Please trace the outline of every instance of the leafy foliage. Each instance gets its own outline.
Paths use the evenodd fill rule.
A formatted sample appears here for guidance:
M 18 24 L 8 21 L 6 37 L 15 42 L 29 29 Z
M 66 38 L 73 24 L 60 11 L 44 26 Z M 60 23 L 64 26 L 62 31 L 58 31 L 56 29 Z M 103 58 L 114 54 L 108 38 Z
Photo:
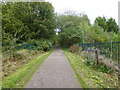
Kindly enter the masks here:
M 102 27 L 104 30 L 105 31 L 109 32 L 118 33 L 119 32 L 119 28 L 116 22 L 115 23 L 115 19 L 112 18 L 112 17 L 108 19 L 107 19 L 104 17 L 97 17 L 95 21 L 95 23 L 99 23 L 97 24 Z
M 82 35 L 81 37 L 82 33 L 82 32 L 80 28 L 79 27 L 79 26 L 82 21 L 87 21 L 85 22 L 89 23 L 89 20 L 86 15 L 81 16 L 71 15 L 66 16 L 68 15 L 61 15 L 59 16 L 58 17 L 57 22 L 59 30 L 61 31 L 59 34 L 59 39 L 60 45 L 67 47 L 75 43 L 81 42 L 82 40 Z
M 53 35 L 55 35 L 55 30 L 54 32 L 55 25 L 54 10 L 51 4 L 47 2 L 34 2 L 30 3 L 26 2 L 17 2 L 15 3 L 7 3 L 2 5 L 3 9 L 2 11 L 3 17 L 3 42 L 9 39 L 13 39 L 13 41 L 26 41 L 32 39 L 36 39 L 45 38 L 47 39 L 52 38 Z
M 106 73 L 113 73 L 114 71 L 111 67 L 104 65 L 100 64 L 98 65 L 97 66 L 93 60 L 87 60 L 86 65 L 94 69 L 96 69 L 101 72 Z
M 76 74 L 76 76 L 77 76 L 80 83 L 83 88 L 90 88 L 88 87 L 93 88 L 118 88 L 119 86 L 119 82 L 117 73 L 116 76 L 114 72 L 112 75 L 112 71 L 113 72 L 111 68 L 107 68 L 105 71 L 106 67 L 104 66 L 100 66 L 97 68 L 96 66 L 96 69 L 94 69 L 92 68 L 94 63 L 95 62 L 90 62 L 90 66 L 87 66 L 84 61 L 83 57 L 82 57 L 79 55 L 77 55 L 68 51 L 69 50 L 64 50 L 65 53 Z M 104 72 L 108 72 L 109 74 L 104 73 Z M 106 71 L 108 70 L 110 71 Z M 103 68 L 105 69 L 102 69 Z
M 88 15 L 79 16 L 72 14 L 73 15 L 68 14 L 70 15 L 61 15 L 57 16 L 57 21 L 58 29 L 60 30 L 59 35 L 59 42 L 61 46 L 65 46 L 68 47 L 74 44 L 79 43 L 86 43 L 103 42 L 109 42 L 118 41 L 118 35 L 117 33 L 119 29 L 118 26 L 113 18 L 108 19 L 108 21 L 104 16 L 103 18 L 101 17 L 96 18 L 95 23 L 92 25 L 91 25 L 89 20 L 87 16 Z
M 9 76 L 11 73 L 15 71 L 25 63 L 25 64 L 29 62 L 32 58 L 30 58 L 34 56 L 41 52 L 47 51 L 51 49 L 53 43 L 51 42 L 52 40 L 55 36 L 55 32 L 54 30 L 56 26 L 55 27 L 56 20 L 55 22 L 55 17 L 54 10 L 51 3 L 47 2 L 8 2 L 4 2 L 6 3 L 2 3 L 2 43 L 2 53 L 4 57 L 3 58 L 3 67 L 2 67 L 4 71 L 3 72 L 3 77 L 5 76 Z M 25 51 L 27 52 L 24 52 Z
M 34 47 L 31 49 L 43 50 L 41 51 L 46 51 L 50 50 L 50 49 L 52 46 L 52 41 L 45 39 L 41 39 L 39 40 L 32 40 L 28 41 L 29 43 L 34 44 Z

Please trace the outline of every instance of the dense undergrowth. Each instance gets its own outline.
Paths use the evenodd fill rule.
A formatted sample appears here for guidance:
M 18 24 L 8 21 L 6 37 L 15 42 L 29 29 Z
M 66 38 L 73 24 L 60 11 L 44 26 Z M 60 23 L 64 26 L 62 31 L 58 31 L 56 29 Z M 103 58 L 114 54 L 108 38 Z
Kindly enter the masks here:
M 35 50 L 31 50 L 23 49 L 24 50 L 20 50 L 13 53 L 15 54 L 10 55 L 12 54 L 3 54 L 3 61 L 2 65 L 3 63 L 2 68 L 3 72 L 2 77 L 4 78 L 8 76 L 14 72 L 15 71 L 22 66 L 26 64 L 37 56 L 41 54 L 43 54 L 43 52 Z
M 2 62 L 3 60 L 2 67 L 2 71 L 3 69 L 2 76 L 3 80 L 2 81 L 2 87 L 5 88 L 17 88 L 24 87 L 24 86 L 27 82 L 32 76 L 33 74 L 39 67 L 45 59 L 49 56 L 52 51 L 51 49 L 53 44 L 50 40 L 45 39 L 42 39 L 38 40 L 31 40 L 27 42 L 15 44 L 12 45 L 14 46 L 8 45 L 10 44 L 3 46 L 3 55 Z
M 99 66 L 99 68 L 95 68 L 93 64 L 89 64 L 91 63 L 90 61 L 88 65 L 87 63 L 86 65 L 85 61 L 81 55 L 78 55 L 67 50 L 64 50 L 65 53 L 69 60 L 69 61 L 71 64 L 79 80 L 82 87 L 85 88 L 117 88 L 118 86 L 118 76 L 115 72 L 111 71 L 107 71 L 108 72 L 110 73 L 106 73 L 106 69 L 105 67 L 102 67 L 102 70 L 100 67 L 102 66 Z
M 115 70 L 113 68 L 103 64 L 100 64 L 96 65 L 95 61 L 91 60 L 87 60 L 85 63 L 86 65 L 95 70 L 99 70 L 97 71 L 110 74 L 112 73 L 115 73 Z
M 45 52 L 50 50 L 52 46 L 52 42 L 50 40 L 43 39 L 39 40 L 32 40 L 28 42 L 22 43 L 18 45 L 19 44 L 15 45 L 14 46 L 13 50 L 12 47 L 13 46 L 7 46 L 7 49 L 6 46 L 3 46 L 3 57 L 2 59 L 3 63 L 2 68 L 3 72 L 2 76 L 3 78 L 8 76 L 13 72 L 15 71 L 20 67 L 24 65 L 33 59 L 37 56 L 44 53 Z M 9 47 L 9 50 L 8 48 Z

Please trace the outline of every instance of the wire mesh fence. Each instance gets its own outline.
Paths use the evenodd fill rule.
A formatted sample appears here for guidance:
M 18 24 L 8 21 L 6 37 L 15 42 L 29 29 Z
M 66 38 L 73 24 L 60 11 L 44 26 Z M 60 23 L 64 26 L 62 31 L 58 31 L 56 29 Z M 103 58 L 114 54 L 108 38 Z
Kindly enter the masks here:
M 28 43 L 30 44 L 24 43 L 2 43 L 2 50 L 5 54 L 6 51 L 6 53 L 15 51 L 21 49 L 29 49 L 30 50 L 34 48 L 35 47 L 37 47 L 37 45 L 35 44 Z
M 118 61 L 118 59 L 120 51 L 120 42 L 98 42 L 94 43 L 90 43 L 84 44 L 80 44 L 78 45 L 82 47 L 82 50 L 86 51 L 90 49 L 90 50 L 95 49 L 99 49 L 101 55 L 103 55 L 107 58 L 111 59 L 115 61 Z

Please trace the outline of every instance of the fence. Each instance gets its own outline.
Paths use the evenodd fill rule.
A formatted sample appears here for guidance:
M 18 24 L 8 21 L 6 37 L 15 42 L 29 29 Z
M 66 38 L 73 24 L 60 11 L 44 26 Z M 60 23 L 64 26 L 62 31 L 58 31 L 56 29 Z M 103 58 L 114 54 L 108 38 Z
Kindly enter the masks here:
M 88 58 L 91 58 L 92 56 L 96 59 L 96 63 L 98 63 L 98 59 L 102 58 L 105 64 L 109 64 L 111 66 L 118 66 L 118 63 L 120 51 L 120 42 L 98 42 L 94 43 L 90 43 L 84 44 L 79 44 L 79 46 L 81 46 L 83 51 L 87 51 L 88 53 Z M 114 61 L 114 65 L 113 63 Z
M 36 44 L 32 44 L 22 43 L 2 43 L 3 49 L 3 53 L 5 51 L 9 51 L 7 50 L 12 51 L 15 49 L 17 50 L 20 49 L 33 49 L 33 47 L 37 47 L 37 45 Z M 4 49 L 4 47 L 5 47 L 5 48 Z
M 118 60 L 118 58 L 120 50 L 120 42 L 95 42 L 97 43 L 93 43 L 81 44 L 80 45 L 82 48 L 82 50 L 86 50 L 84 51 L 91 49 L 91 50 L 94 49 L 99 49 L 100 50 L 100 54 L 103 55 L 105 55 L 105 57 L 110 58 L 113 60 Z

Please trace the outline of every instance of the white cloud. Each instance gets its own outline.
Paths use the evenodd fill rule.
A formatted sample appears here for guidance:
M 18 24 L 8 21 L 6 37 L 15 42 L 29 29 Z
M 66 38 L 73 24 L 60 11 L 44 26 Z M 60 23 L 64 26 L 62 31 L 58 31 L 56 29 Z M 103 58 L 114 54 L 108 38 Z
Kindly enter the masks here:
M 64 12 L 64 11 L 69 9 L 71 10 L 75 10 L 77 13 L 84 12 L 87 14 L 92 23 L 93 23 L 96 17 L 101 16 L 105 16 L 109 18 L 112 17 L 116 20 L 117 24 L 118 22 L 118 4 L 119 0 L 45 0 L 50 2 L 52 3 L 54 8 L 55 8 L 55 12 L 60 12 L 58 13 Z

